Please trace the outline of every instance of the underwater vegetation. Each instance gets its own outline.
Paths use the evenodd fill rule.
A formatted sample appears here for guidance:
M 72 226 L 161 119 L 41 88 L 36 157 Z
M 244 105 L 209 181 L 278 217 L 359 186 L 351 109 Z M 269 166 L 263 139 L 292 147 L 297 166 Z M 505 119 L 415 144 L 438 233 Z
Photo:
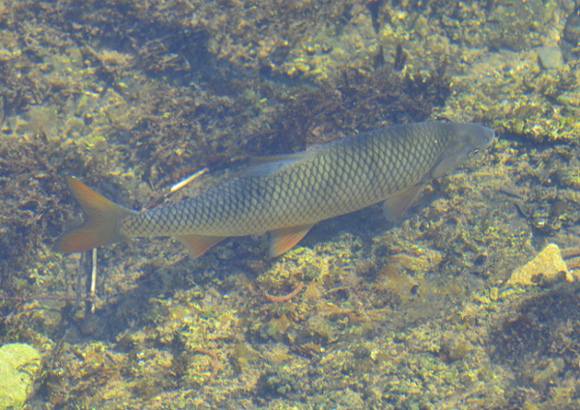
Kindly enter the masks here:
M 0 6 L 0 344 L 27 343 L 41 352 L 43 368 L 27 402 L 32 406 L 50 409 L 104 408 L 362 408 L 415 409 L 489 408 L 566 409 L 580 406 L 578 286 L 559 277 L 527 285 L 506 283 L 514 269 L 530 261 L 548 242 L 559 244 L 569 270 L 577 270 L 580 210 L 578 58 L 578 13 L 572 2 L 528 0 L 474 2 L 424 1 L 183 1 L 54 1 L 4 0 Z M 289 153 L 389 124 L 437 118 L 480 123 L 494 128 L 500 137 L 481 159 L 427 186 L 404 220 L 394 225 L 384 221 L 377 207 L 315 226 L 299 247 L 276 259 L 267 259 L 267 243 L 261 236 L 224 241 L 204 257 L 193 261 L 176 245 L 162 239 L 103 247 L 95 254 L 63 257 L 51 251 L 55 238 L 80 218 L 60 176 L 74 174 L 116 202 L 137 210 L 166 188 L 205 166 L 212 172 L 191 184 L 189 195 L 227 177 L 252 156 Z M 91 272 L 95 261 L 97 275 L 91 292 Z

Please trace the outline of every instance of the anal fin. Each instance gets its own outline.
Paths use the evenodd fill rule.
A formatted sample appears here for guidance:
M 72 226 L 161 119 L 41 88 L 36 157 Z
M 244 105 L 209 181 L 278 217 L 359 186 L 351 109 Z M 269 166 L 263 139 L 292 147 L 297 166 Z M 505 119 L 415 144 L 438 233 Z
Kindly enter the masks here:
M 308 232 L 312 228 L 313 224 L 306 225 L 302 225 L 277 229 L 270 232 L 270 256 L 273 257 L 279 256 L 287 251 L 297 244 Z
M 191 234 L 189 235 L 182 235 L 175 238 L 180 241 L 189 252 L 190 256 L 195 259 L 201 256 L 214 246 L 226 238 L 224 237 L 207 236 Z

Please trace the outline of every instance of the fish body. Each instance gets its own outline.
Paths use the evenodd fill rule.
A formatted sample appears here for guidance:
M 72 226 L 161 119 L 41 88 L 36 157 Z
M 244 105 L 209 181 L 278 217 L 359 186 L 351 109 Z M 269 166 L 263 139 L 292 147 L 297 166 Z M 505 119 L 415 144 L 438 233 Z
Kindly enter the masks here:
M 224 238 L 271 232 L 270 255 L 279 255 L 294 246 L 316 222 L 356 211 L 385 200 L 385 212 L 390 217 L 397 217 L 410 203 L 426 183 L 453 170 L 471 156 L 489 146 L 495 135 L 493 130 L 479 125 L 442 122 L 425 122 L 382 128 L 324 145 L 317 149 L 277 157 L 259 158 L 236 179 L 223 183 L 197 196 L 139 213 L 114 204 L 73 178 L 67 178 L 69 187 L 88 217 L 84 225 L 62 237 L 57 244 L 57 250 L 66 253 L 88 249 L 124 238 L 156 236 L 171 236 L 180 240 L 196 258 Z

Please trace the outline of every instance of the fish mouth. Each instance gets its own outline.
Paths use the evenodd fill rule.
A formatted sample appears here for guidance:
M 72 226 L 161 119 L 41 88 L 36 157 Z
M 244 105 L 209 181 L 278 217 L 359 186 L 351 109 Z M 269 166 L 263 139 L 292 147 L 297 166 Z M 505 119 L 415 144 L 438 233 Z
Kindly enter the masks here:
M 490 129 L 490 134 L 489 138 L 487 142 L 488 143 L 487 146 L 489 146 L 493 141 L 496 137 L 496 134 L 494 130 L 492 129 Z
M 484 150 L 490 146 L 493 141 L 496 137 L 496 133 L 493 129 L 486 127 L 482 127 L 485 129 L 484 136 L 485 137 L 484 142 L 482 145 L 481 150 Z
M 488 128 L 490 132 L 488 133 L 490 134 L 488 143 L 490 143 L 496 138 L 496 134 L 494 130 L 495 129 Z

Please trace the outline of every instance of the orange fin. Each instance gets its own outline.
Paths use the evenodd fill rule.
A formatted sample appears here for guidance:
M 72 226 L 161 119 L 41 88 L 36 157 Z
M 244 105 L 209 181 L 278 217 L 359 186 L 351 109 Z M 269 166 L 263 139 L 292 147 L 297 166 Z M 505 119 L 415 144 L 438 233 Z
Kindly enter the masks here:
M 85 222 L 78 228 L 61 236 L 57 241 L 55 248 L 58 253 L 66 254 L 88 250 L 120 240 L 121 238 L 117 231 L 117 226 L 119 218 L 134 212 L 116 204 L 91 189 L 73 177 L 67 176 L 66 182 L 71 193 L 79 203 L 85 214 Z
M 190 234 L 176 237 L 186 248 L 192 258 L 197 258 L 201 256 L 214 246 L 226 238 L 224 237 L 204 236 L 202 235 Z
M 313 224 L 305 225 L 276 229 L 270 232 L 271 236 L 270 241 L 270 256 L 273 257 L 279 256 L 287 251 L 297 244 L 308 232 L 312 228 Z

